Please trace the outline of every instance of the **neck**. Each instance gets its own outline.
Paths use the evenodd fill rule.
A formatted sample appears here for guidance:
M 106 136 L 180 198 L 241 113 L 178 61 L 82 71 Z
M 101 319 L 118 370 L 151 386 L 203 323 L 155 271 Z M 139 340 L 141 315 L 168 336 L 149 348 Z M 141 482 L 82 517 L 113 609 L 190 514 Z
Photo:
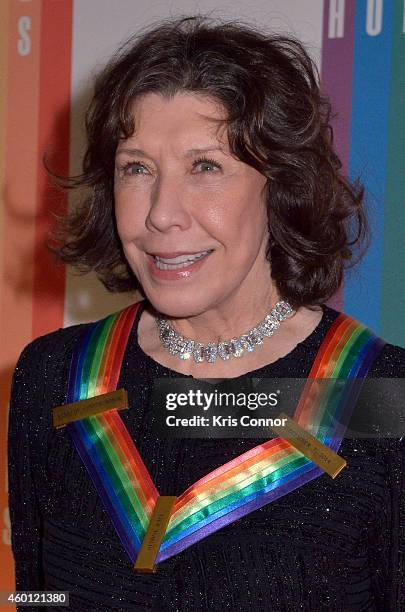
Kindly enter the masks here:
M 175 330 L 179 334 L 186 338 L 195 340 L 204 344 L 208 342 L 219 342 L 231 339 L 233 337 L 241 335 L 261 321 L 269 313 L 280 297 L 274 286 L 270 284 L 265 290 L 252 295 L 243 295 L 238 294 L 231 296 L 224 302 L 215 306 L 200 314 L 184 318 L 165 317 L 168 322 Z

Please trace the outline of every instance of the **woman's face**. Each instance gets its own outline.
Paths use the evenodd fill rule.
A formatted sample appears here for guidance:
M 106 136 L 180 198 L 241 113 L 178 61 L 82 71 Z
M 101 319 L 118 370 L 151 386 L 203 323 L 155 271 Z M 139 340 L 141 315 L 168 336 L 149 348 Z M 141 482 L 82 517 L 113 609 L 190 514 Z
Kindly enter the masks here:
M 265 256 L 268 237 L 265 192 L 266 178 L 253 168 L 230 155 L 225 128 L 209 120 L 225 118 L 224 109 L 211 98 L 194 94 L 176 94 L 171 100 L 154 93 L 150 93 L 134 102 L 135 132 L 128 140 L 119 142 L 116 155 L 115 188 L 115 207 L 118 231 L 128 263 L 140 282 L 146 295 L 157 310 L 173 317 L 187 317 L 232 304 L 232 298 L 246 291 L 257 291 L 260 283 L 270 283 L 270 268 Z

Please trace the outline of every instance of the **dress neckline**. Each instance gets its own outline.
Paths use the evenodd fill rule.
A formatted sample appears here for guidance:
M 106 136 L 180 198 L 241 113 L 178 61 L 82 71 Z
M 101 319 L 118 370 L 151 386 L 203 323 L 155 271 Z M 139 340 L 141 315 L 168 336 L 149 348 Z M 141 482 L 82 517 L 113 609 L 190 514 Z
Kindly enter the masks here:
M 298 343 L 290 352 L 274 361 L 259 368 L 244 373 L 236 377 L 229 378 L 229 380 L 237 380 L 247 376 L 250 377 L 254 376 L 256 377 L 265 376 L 271 370 L 289 361 L 300 359 L 308 349 L 316 350 L 320 345 L 327 331 L 335 319 L 340 313 L 334 309 L 323 303 L 320 305 L 322 309 L 322 317 L 314 329 L 305 339 Z M 193 378 L 192 374 L 185 374 L 162 364 L 154 359 L 143 350 L 139 343 L 138 336 L 138 327 L 141 316 L 147 304 L 147 300 L 145 299 L 140 302 L 140 306 L 136 315 L 131 333 L 130 344 L 135 350 L 140 358 L 155 371 L 157 377 L 174 377 Z
M 156 562 L 160 562 L 184 550 L 206 536 L 322 475 L 323 470 L 308 457 L 302 462 L 302 455 L 285 439 L 278 437 L 263 442 L 221 465 L 192 484 L 176 498 L 173 516 L 178 515 L 163 550 L 159 551 Z M 152 509 L 151 500 L 160 496 L 153 480 L 118 411 L 114 410 L 110 416 L 105 415 L 89 422 L 89 426 L 74 426 L 69 428 L 80 455 L 104 502 L 113 524 L 132 561 L 136 560 L 142 522 L 133 510 L 137 506 L 143 509 L 144 516 L 150 516 Z M 69 376 L 68 397 L 86 399 L 93 386 L 106 392 L 116 390 L 120 382 L 125 352 L 139 322 L 141 309 L 135 304 L 93 326 L 75 349 Z M 311 357 L 320 335 L 321 341 L 308 378 L 331 378 L 336 372 L 346 377 L 364 377 L 384 343 L 363 326 L 347 315 L 332 314 L 333 323 L 329 326 L 326 318 L 327 310 L 322 306 L 325 325 L 318 325 L 298 346 L 315 342 L 310 349 Z M 292 418 L 305 429 L 314 422 L 319 428 L 314 435 L 323 435 L 323 418 L 328 409 L 329 395 L 306 393 L 304 389 Z M 344 431 L 340 427 L 335 431 L 336 419 L 332 419 L 328 418 L 331 429 L 326 432 L 327 446 L 336 453 L 339 449 Z M 353 410 L 353 397 L 340 389 L 339 400 L 332 405 L 336 415 L 345 414 L 346 405 Z M 130 492 L 135 503 L 123 504 L 122 490 Z M 113 459 L 106 461 L 105 456 L 110 457 L 110 447 L 115 451 Z M 297 351 L 297 345 L 283 360 Z M 116 459 L 121 465 L 121 470 L 116 468 Z M 218 508 L 219 499 L 225 503 Z M 104 363 L 115 367 L 104 368 Z M 135 514 L 137 523 L 131 522 Z

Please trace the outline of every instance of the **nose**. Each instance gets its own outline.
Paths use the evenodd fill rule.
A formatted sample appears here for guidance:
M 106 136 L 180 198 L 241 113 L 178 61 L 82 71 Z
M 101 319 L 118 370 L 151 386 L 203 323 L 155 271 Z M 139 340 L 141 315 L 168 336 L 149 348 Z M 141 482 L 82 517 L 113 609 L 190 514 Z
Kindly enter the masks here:
M 186 196 L 180 180 L 174 176 L 165 175 L 161 174 L 155 183 L 150 196 L 150 207 L 145 223 L 147 228 L 152 231 L 157 230 L 162 232 L 166 232 L 175 227 L 182 230 L 187 229 L 190 225 L 191 220 L 189 212 L 186 209 Z

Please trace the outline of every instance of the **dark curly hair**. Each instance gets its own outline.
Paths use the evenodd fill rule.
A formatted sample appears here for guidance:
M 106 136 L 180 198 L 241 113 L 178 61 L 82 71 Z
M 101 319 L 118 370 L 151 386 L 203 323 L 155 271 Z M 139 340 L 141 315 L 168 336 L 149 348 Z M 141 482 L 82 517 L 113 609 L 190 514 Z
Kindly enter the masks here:
M 213 23 L 203 15 L 161 21 L 130 38 L 118 51 L 96 79 L 94 94 L 86 112 L 87 148 L 83 161 L 83 173 L 77 176 L 63 178 L 53 173 L 45 160 L 47 170 L 60 186 L 68 189 L 86 186 L 91 188 L 81 204 L 69 214 L 60 217 L 48 246 L 61 261 L 75 266 L 81 273 L 94 270 L 107 289 L 114 292 L 132 291 L 140 287 L 125 258 L 116 227 L 113 196 L 115 153 L 119 139 L 133 135 L 134 123 L 131 107 L 135 98 L 151 91 L 169 97 L 184 91 L 207 94 L 221 103 L 227 112 L 226 124 L 230 149 L 235 156 L 267 177 L 267 194 L 269 241 L 267 255 L 271 265 L 271 275 L 281 296 L 295 306 L 314 306 L 329 299 L 339 287 L 345 267 L 354 263 L 354 248 L 366 243 L 368 228 L 363 206 L 364 188 L 357 182 L 352 182 L 341 173 L 342 165 L 334 149 L 330 102 L 326 96 L 321 95 L 317 68 L 302 44 L 294 37 L 265 33 L 239 21 Z

